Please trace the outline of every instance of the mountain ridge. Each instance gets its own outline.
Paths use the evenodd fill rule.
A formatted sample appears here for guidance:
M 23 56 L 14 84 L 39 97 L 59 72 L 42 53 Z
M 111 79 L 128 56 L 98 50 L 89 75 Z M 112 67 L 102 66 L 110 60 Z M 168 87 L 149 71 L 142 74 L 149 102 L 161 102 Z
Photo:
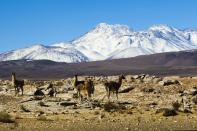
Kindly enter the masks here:
M 76 74 L 80 75 L 105 76 L 111 75 L 128 74 L 136 75 L 139 74 L 147 74 L 161 76 L 179 75 L 180 76 L 197 76 L 197 50 L 191 50 L 189 51 L 171 52 L 146 55 L 138 56 L 130 58 L 115 59 L 111 60 L 100 61 L 86 62 L 74 63 L 56 62 L 48 60 L 24 60 L 2 61 L 0 63 L 0 79 L 11 79 L 11 73 L 15 71 L 19 78 L 39 80 L 62 79 L 69 77 L 73 77 Z
M 133 57 L 141 55 L 146 55 L 165 52 L 177 51 L 197 49 L 197 30 L 188 29 L 186 30 L 182 30 L 172 27 L 165 25 L 154 25 L 150 27 L 146 30 L 140 31 L 135 31 L 126 25 L 122 25 L 118 24 L 111 25 L 104 23 L 100 23 L 94 28 L 77 39 L 73 40 L 74 41 L 63 43 L 65 42 L 57 43 L 47 46 L 40 44 L 25 48 L 9 51 L 0 54 L 0 61 L 15 60 L 25 59 L 36 60 L 40 60 L 44 59 L 59 62 L 75 63 L 82 62 L 104 60 L 113 59 L 126 58 Z

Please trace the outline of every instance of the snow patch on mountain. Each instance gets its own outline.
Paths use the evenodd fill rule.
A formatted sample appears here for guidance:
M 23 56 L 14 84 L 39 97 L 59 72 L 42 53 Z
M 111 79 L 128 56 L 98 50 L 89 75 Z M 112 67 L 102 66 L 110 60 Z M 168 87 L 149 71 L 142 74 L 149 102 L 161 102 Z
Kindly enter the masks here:
M 164 52 L 178 51 L 187 50 L 197 49 L 197 30 L 181 30 L 165 25 L 155 25 L 151 27 L 147 30 L 141 31 L 135 31 L 131 30 L 128 26 L 124 25 L 114 24 L 116 25 L 111 25 L 104 23 L 100 23 L 93 29 L 79 38 L 70 42 L 64 43 L 66 42 L 56 43 L 50 46 L 38 45 L 33 46 L 28 48 L 20 49 L 7 52 L 0 54 L 0 61 L 12 60 L 25 59 L 35 60 L 46 59 L 59 62 L 66 62 L 71 63 L 76 62 L 91 61 L 111 59 L 125 58 L 132 57 L 140 55 L 145 55 Z
M 40 45 L 34 45 L 34 46 L 27 48 L 17 50 L 1 54 L 0 55 L 0 61 L 16 60 L 20 59 L 37 60 L 41 60 L 45 59 L 60 62 L 66 62 L 70 63 L 73 62 L 77 62 L 88 61 L 88 58 L 82 54 L 82 53 L 77 50 L 73 48 L 66 48 L 56 47 Z

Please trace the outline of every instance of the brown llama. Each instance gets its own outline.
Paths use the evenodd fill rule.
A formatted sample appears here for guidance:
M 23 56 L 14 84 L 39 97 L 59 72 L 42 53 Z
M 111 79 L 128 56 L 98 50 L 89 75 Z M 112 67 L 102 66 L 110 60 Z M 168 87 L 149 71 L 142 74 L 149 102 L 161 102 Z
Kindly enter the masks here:
M 22 95 L 23 95 L 24 88 L 23 90 L 24 84 L 24 80 L 17 80 L 16 77 L 15 73 L 12 73 L 12 85 L 14 86 L 15 90 L 15 95 L 17 95 L 21 89 Z
M 110 98 L 111 92 L 116 93 L 117 101 L 118 99 L 118 92 L 122 84 L 122 79 L 126 79 L 125 78 L 122 74 L 121 76 L 120 74 L 118 82 L 113 81 L 105 82 L 104 83 L 105 88 L 107 93 L 108 99 Z
M 48 87 L 47 87 L 45 91 L 48 90 L 49 90 L 47 95 L 49 95 L 51 97 L 56 97 L 57 92 L 55 87 L 54 87 L 52 83 L 50 83 Z
M 90 79 L 86 80 L 85 81 L 85 87 L 87 91 L 88 94 L 87 94 L 90 99 L 93 94 L 94 94 L 94 90 L 95 90 L 93 81 Z
M 83 96 L 87 96 L 88 99 L 91 98 L 91 95 L 94 94 L 94 86 L 93 81 L 89 79 L 84 81 L 78 81 L 77 75 L 75 75 L 74 86 L 77 90 L 77 94 L 81 101 L 83 100 Z

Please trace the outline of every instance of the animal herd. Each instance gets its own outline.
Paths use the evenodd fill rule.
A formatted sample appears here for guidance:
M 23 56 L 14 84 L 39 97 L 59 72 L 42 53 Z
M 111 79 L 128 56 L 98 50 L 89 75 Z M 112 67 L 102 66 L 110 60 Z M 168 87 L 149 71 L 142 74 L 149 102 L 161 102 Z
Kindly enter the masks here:
M 75 75 L 74 78 L 73 86 L 77 91 L 78 98 L 82 101 L 84 98 L 85 97 L 89 99 L 94 95 L 95 87 L 93 80 L 89 79 L 86 78 L 85 80 L 81 81 L 78 80 L 78 75 Z M 118 98 L 118 93 L 120 88 L 122 84 L 122 80 L 126 78 L 125 77 L 124 75 L 120 75 L 118 81 L 108 81 L 106 80 L 103 84 L 106 90 L 106 94 L 108 98 L 109 99 L 110 99 L 111 93 L 116 94 L 117 100 Z M 25 83 L 24 80 L 20 80 L 16 79 L 16 77 L 15 73 L 12 73 L 12 84 L 15 89 L 15 95 L 19 94 L 20 90 L 22 93 L 23 96 L 24 87 Z M 46 90 L 49 90 L 48 95 L 51 97 L 56 96 L 57 92 L 52 83 L 50 83 Z

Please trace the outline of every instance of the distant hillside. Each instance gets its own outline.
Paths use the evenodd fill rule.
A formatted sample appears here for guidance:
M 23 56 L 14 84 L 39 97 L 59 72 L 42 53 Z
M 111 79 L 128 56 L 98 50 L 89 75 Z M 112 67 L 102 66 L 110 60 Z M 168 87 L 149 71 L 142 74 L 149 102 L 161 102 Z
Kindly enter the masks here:
M 197 50 L 189 51 L 174 52 L 155 54 L 151 55 L 139 56 L 131 58 L 118 59 L 101 61 L 90 62 L 72 63 L 60 63 L 47 60 L 38 60 L 32 61 L 24 60 L 12 61 L 8 61 L 0 62 L 0 79 L 9 79 L 11 72 L 16 72 L 18 77 L 26 79 L 59 79 L 69 77 L 75 74 L 84 75 L 114 75 L 122 73 L 125 74 L 138 74 L 145 73 L 157 75 L 197 75 Z

